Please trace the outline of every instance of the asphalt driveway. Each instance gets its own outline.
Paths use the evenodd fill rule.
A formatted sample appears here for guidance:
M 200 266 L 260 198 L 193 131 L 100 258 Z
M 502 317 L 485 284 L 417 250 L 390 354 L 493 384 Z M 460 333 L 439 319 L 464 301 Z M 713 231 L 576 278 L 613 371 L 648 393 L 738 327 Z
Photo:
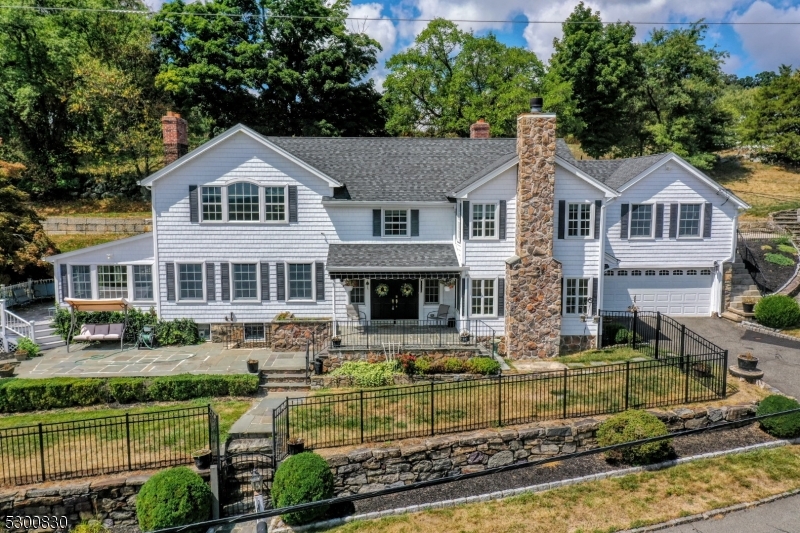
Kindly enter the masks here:
M 751 331 L 724 319 L 723 318 L 675 318 L 701 336 L 729 351 L 729 364 L 735 364 L 737 355 L 748 351 L 759 358 L 759 367 L 765 372 L 764 381 L 787 395 L 800 399 L 800 341 L 789 341 Z

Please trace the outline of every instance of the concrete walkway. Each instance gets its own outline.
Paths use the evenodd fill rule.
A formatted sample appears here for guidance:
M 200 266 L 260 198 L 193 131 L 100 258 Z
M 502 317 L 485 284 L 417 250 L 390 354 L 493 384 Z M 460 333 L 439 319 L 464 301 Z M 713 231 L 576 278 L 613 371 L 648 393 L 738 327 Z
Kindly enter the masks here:
M 229 431 L 231 438 L 236 439 L 244 439 L 267 438 L 272 437 L 272 416 L 273 410 L 280 405 L 288 398 L 301 398 L 306 396 L 308 392 L 281 392 L 268 395 L 256 404 L 236 421 Z
M 734 512 L 721 517 L 661 530 L 665 533 L 800 533 L 800 495 L 796 495 L 746 510 Z

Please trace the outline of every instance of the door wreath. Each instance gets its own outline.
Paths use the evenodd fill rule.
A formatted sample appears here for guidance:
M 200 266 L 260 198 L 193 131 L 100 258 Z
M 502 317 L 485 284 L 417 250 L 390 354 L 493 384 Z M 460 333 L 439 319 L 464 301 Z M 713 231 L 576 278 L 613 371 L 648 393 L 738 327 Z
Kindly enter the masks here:
M 410 297 L 414 294 L 414 290 L 412 285 L 408 283 L 404 283 L 400 288 L 400 292 L 402 296 L 406 297 Z
M 378 284 L 375 290 L 376 295 L 380 297 L 385 297 L 387 294 L 388 296 L 389 288 L 387 284 L 380 283 L 382 284 Z

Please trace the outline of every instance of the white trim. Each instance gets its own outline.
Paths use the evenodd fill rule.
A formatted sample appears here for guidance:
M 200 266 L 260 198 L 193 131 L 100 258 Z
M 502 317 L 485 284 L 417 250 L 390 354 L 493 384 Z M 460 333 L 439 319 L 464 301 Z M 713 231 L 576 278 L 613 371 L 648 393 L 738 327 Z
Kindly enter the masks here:
M 571 277 L 563 277 L 564 287 L 562 297 L 562 316 L 575 317 L 584 314 L 588 315 L 592 310 L 588 300 L 592 298 L 592 289 L 593 279 L 590 277 Z M 576 302 L 576 313 L 567 313 L 567 293 L 568 289 L 567 284 L 567 280 L 587 280 L 587 292 L 586 296 L 587 300 L 585 313 L 581 313 L 579 309 L 580 305 L 578 300 L 580 296 L 578 292 L 579 287 L 576 283 L 576 296 L 575 294 Z
M 130 285 L 129 289 L 130 301 L 137 304 L 153 302 L 155 301 L 155 287 L 157 283 L 155 267 L 151 264 L 129 264 L 129 274 Z M 150 266 L 151 270 L 151 289 L 152 297 L 149 299 L 144 299 L 140 300 L 135 298 L 135 278 L 134 269 L 137 267 L 142 267 L 145 266 Z
M 629 203 L 628 222 L 628 233 L 627 240 L 654 240 L 657 210 L 657 204 L 652 202 L 644 202 L 640 203 Z M 639 235 L 635 236 L 631 236 L 633 210 L 634 206 L 641 206 L 643 205 L 649 205 L 651 208 L 650 232 L 648 236 L 643 236 Z
M 227 224 L 257 224 L 262 222 L 263 216 L 262 187 L 250 179 L 237 179 L 224 186 L 225 191 L 223 197 L 224 201 L 223 214 L 223 222 Z M 258 213 L 256 220 L 230 220 L 230 207 L 229 188 L 232 187 L 240 183 L 245 183 L 256 187 L 256 193 Z
M 381 209 L 381 237 L 389 239 L 403 239 L 411 237 L 411 208 L 402 209 L 404 208 L 393 208 L 385 209 Z M 386 235 L 385 229 L 386 225 L 386 211 L 406 211 L 406 233 L 402 235 Z
M 484 318 L 498 318 L 498 302 L 499 302 L 497 286 L 499 277 L 496 276 L 483 277 L 469 278 L 468 283 L 468 292 L 469 304 L 468 302 L 469 317 Z M 475 281 L 485 282 L 486 281 L 492 281 L 493 285 L 492 306 L 493 310 L 493 314 L 476 314 L 472 313 L 473 285 L 471 284 Z M 487 297 L 481 296 L 482 302 L 481 307 L 483 307 L 483 300 Z
M 445 272 L 468 271 L 469 266 L 427 267 L 423 266 L 417 267 L 368 267 L 325 266 L 328 272 L 342 272 L 346 273 L 351 272 L 434 272 Z
M 265 184 L 260 186 L 260 215 L 262 223 L 270 225 L 289 225 L 289 192 L 287 184 L 281 185 Z M 283 216 L 284 216 L 283 220 L 266 220 L 266 189 L 268 188 L 283 189 L 284 200 L 283 204 L 284 208 Z
M 660 160 L 620 187 L 618 192 L 623 192 L 668 162 L 673 161 L 681 166 L 690 173 L 715 190 L 726 199 L 730 199 L 742 209 L 749 209 L 751 206 L 739 198 L 733 193 L 725 188 L 679 156 L 675 153 L 669 152 Z
M 341 183 L 308 164 L 286 151 L 280 148 L 261 135 L 241 124 L 237 124 L 225 132 L 195 149 L 157 172 L 139 182 L 140 186 L 150 187 L 156 181 L 200 155 L 208 151 L 239 132 L 252 138 L 290 161 L 294 163 L 321 179 L 327 182 L 331 187 L 341 187 Z
M 131 243 L 144 238 L 153 236 L 153 232 L 147 232 L 141 234 L 101 244 L 83 248 L 69 252 L 48 256 L 43 259 L 53 264 L 57 261 L 62 262 L 63 259 L 82 255 L 87 252 L 92 252 L 121 244 Z M 152 227 L 156 227 L 154 223 Z
M 587 174 L 564 159 L 556 155 L 555 160 L 556 163 L 585 181 L 594 187 L 604 192 L 609 196 L 613 197 L 617 197 L 621 196 L 619 192 L 611 188 Z
M 497 177 L 504 172 L 515 166 L 519 163 L 519 157 L 517 156 L 507 162 L 496 168 L 491 171 L 476 181 L 465 186 L 463 188 L 452 191 L 449 196 L 462 199 L 467 199 L 468 194 Z
M 261 303 L 261 285 L 260 262 L 245 261 L 239 262 L 229 261 L 230 275 L 230 303 Z M 256 296 L 255 298 L 236 298 L 234 265 L 252 265 L 256 267 L 255 270 Z
M 429 207 L 448 206 L 453 204 L 453 202 L 447 201 L 389 201 L 357 200 L 335 199 L 323 196 L 321 202 L 327 207 L 345 207 L 349 208 L 356 207 L 371 207 L 380 208 L 388 206 L 395 208 L 412 208 L 420 206 L 425 207 Z
M 474 202 L 470 202 L 470 208 L 469 231 L 470 231 L 469 240 L 488 241 L 499 241 L 499 202 L 480 202 L 476 201 Z M 494 215 L 494 236 L 473 236 L 475 219 L 474 218 L 475 206 L 484 206 L 491 205 L 495 206 Z M 482 226 L 482 233 L 486 234 L 485 227 L 486 218 L 484 215 L 481 220 Z M 481 211 L 485 216 L 485 208 Z
M 174 274 L 175 276 L 175 303 L 190 303 L 190 304 L 208 301 L 206 291 L 206 262 L 185 262 L 175 262 Z M 201 265 L 201 279 L 200 281 L 202 289 L 202 298 L 199 299 L 195 298 L 181 298 L 181 289 L 180 266 L 183 265 Z
M 227 187 L 223 184 L 204 184 L 202 185 L 198 185 L 198 193 L 197 197 L 198 205 L 198 222 L 202 225 L 206 224 L 211 225 L 226 224 L 226 205 Z M 220 198 L 221 218 L 218 220 L 204 220 L 204 214 L 203 189 L 213 187 L 220 189 Z M 191 196 L 189 200 L 191 203 Z
M 594 234 L 595 204 L 593 200 L 585 200 L 583 201 L 566 201 L 565 205 L 566 209 L 565 218 L 565 231 L 564 238 L 570 240 L 575 240 L 579 241 L 584 240 L 594 240 Z M 584 236 L 580 235 L 569 236 L 569 224 L 570 220 L 569 215 L 569 209 L 570 205 L 590 205 L 590 212 L 589 221 L 590 223 L 588 235 Z M 580 231 L 580 215 L 577 220 L 578 224 L 578 231 Z
M 316 303 L 316 260 L 293 260 L 284 262 L 284 274 L 285 296 L 284 303 L 294 303 L 298 302 L 303 303 Z M 310 263 L 311 267 L 311 298 L 291 298 L 290 291 L 290 265 L 305 265 Z
M 678 203 L 678 213 L 676 219 L 676 232 L 675 239 L 683 241 L 694 241 L 703 240 L 704 231 L 706 202 L 687 202 L 685 203 Z M 697 235 L 680 236 L 681 219 L 681 208 L 685 205 L 700 205 L 699 222 Z M 712 217 L 713 215 L 713 203 L 712 205 Z

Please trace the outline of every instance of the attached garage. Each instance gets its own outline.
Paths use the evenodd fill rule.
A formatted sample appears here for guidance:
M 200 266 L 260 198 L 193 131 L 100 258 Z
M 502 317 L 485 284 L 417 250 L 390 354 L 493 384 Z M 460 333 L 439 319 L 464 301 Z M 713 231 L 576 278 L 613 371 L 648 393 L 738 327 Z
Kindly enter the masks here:
M 709 316 L 712 311 L 712 290 L 714 279 L 713 270 L 708 268 L 672 268 L 668 269 L 612 269 L 607 271 L 604 277 L 604 288 L 603 309 L 611 311 L 623 311 L 635 304 L 640 311 L 658 311 L 671 316 Z

